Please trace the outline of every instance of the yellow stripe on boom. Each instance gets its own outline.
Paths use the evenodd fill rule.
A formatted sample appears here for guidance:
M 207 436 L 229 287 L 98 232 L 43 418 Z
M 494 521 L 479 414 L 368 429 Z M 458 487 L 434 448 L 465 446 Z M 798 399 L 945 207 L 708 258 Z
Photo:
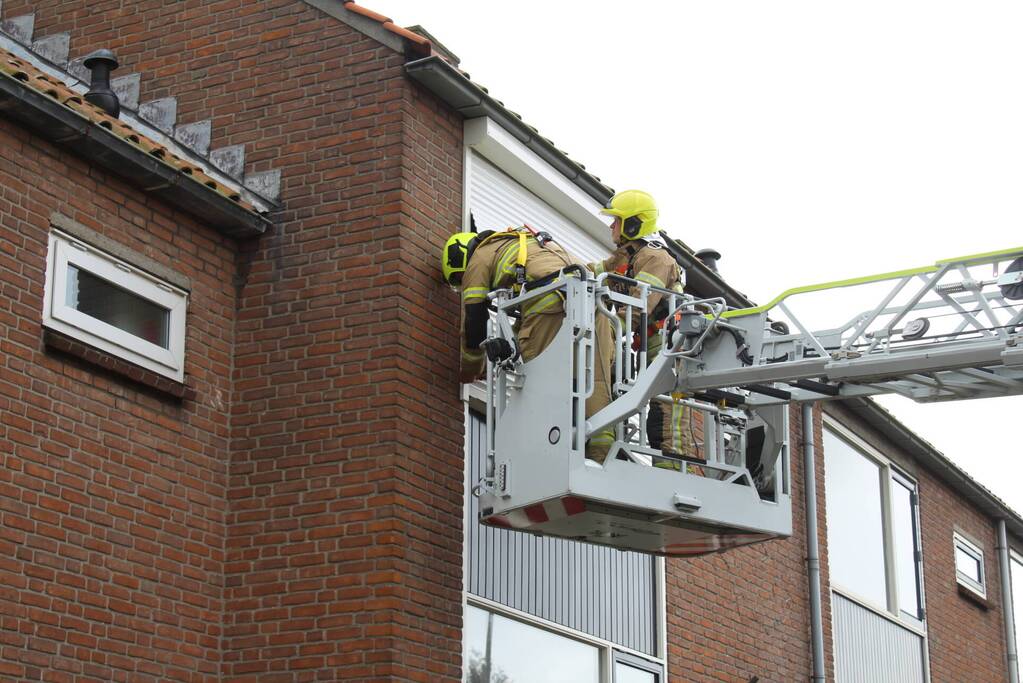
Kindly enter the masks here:
M 829 282 L 793 288 L 785 291 L 765 305 L 725 312 L 721 318 L 733 318 L 759 314 L 770 310 L 786 299 L 794 295 L 840 288 L 889 280 L 936 272 L 941 266 L 959 264 L 968 266 L 1005 260 L 1017 256 L 1023 256 L 1023 246 L 1018 248 L 983 253 L 957 258 L 938 261 L 935 265 Z

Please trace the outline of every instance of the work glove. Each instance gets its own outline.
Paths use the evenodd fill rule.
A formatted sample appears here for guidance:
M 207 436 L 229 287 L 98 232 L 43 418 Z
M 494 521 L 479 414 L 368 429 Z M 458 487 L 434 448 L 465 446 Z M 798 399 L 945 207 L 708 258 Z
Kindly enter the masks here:
M 488 360 L 493 363 L 499 363 L 509 359 L 518 357 L 518 351 L 513 344 L 506 339 L 502 338 L 490 338 L 482 342 L 479 347 L 486 352 Z

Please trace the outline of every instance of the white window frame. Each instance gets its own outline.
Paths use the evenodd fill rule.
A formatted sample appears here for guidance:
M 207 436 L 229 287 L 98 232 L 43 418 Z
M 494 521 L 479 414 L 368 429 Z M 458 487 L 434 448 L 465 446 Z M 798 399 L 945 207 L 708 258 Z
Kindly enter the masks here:
M 180 382 L 184 379 L 185 324 L 188 293 L 146 272 L 135 265 L 113 256 L 79 239 L 53 229 L 49 237 L 43 316 L 44 326 L 137 365 Z M 69 265 L 90 273 L 168 310 L 168 349 L 159 346 L 79 311 L 68 304 L 66 297 Z
M 638 664 L 643 668 L 656 674 L 659 682 L 667 681 L 667 665 L 666 658 L 653 657 L 649 655 L 609 641 L 587 634 L 475 595 L 467 594 L 466 604 L 513 620 L 534 628 L 598 648 L 599 654 L 599 683 L 614 683 L 614 663 L 619 660 L 635 665 Z
M 921 517 L 919 509 L 919 484 L 915 479 L 896 466 L 886 457 L 830 416 L 824 415 L 824 427 L 845 442 L 859 454 L 878 465 L 883 473 L 884 486 L 881 491 L 882 519 L 882 537 L 885 566 L 885 581 L 887 604 L 881 605 L 833 582 L 831 589 L 866 608 L 924 637 L 924 643 L 927 648 L 926 606 L 922 560 L 915 559 L 914 565 L 919 593 L 920 618 L 908 617 L 902 612 L 899 601 L 895 561 L 895 537 L 893 527 L 893 512 L 892 487 L 895 480 L 900 479 L 913 485 L 915 495 L 914 523 L 915 544 L 922 556 L 922 540 Z
M 985 564 L 984 549 L 975 543 L 956 530 L 953 534 L 953 561 L 956 568 L 956 579 L 958 584 L 981 598 L 986 599 L 986 584 L 987 574 Z M 959 570 L 956 554 L 959 549 L 977 561 L 980 573 L 980 579 L 979 583 L 972 577 Z

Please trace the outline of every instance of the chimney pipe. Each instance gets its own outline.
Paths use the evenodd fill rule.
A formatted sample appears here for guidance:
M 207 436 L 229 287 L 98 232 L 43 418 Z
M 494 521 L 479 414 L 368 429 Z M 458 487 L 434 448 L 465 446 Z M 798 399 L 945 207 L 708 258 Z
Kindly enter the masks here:
M 707 248 L 696 252 L 695 256 L 709 268 L 714 272 L 718 273 L 717 261 L 721 258 L 721 253 L 712 248 Z
M 91 71 L 91 77 L 90 90 L 84 95 L 87 101 L 101 108 L 109 115 L 116 118 L 119 116 L 120 107 L 118 98 L 110 86 L 110 74 L 119 64 L 113 52 L 106 49 L 100 49 L 87 56 L 83 61 L 84 66 Z

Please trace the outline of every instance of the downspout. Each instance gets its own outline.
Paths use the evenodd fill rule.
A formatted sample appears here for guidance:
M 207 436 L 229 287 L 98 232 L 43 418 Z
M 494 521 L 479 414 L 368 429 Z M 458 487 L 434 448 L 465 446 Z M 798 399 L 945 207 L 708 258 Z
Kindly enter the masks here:
M 813 668 L 812 681 L 825 682 L 825 666 L 822 619 L 820 575 L 820 560 L 818 538 L 816 479 L 813 416 L 813 403 L 803 403 L 802 408 L 804 490 L 807 544 L 807 568 L 811 623 L 812 664 Z
M 1019 683 L 1018 666 L 1018 655 L 1016 647 L 1016 636 L 1013 615 L 1014 617 L 1013 595 L 1010 570 L 1009 547 L 1005 522 L 1002 518 L 998 523 L 998 551 L 1001 577 L 1001 591 L 1004 629 L 1005 633 L 1009 683 Z

